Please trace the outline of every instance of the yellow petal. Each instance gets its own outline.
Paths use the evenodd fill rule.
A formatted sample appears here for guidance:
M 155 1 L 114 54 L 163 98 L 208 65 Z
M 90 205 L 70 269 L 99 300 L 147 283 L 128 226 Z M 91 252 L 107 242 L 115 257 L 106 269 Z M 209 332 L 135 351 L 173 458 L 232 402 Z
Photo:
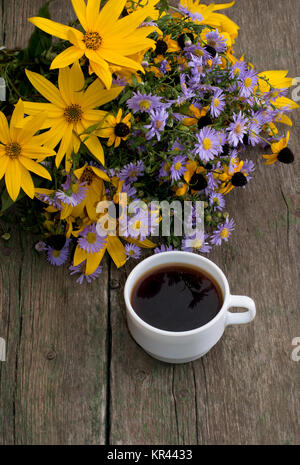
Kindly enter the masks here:
M 84 29 L 85 30 L 87 30 L 88 29 L 86 17 L 86 5 L 84 1 L 85 0 L 71 0 L 73 8 L 80 22 Z
M 87 252 L 86 252 L 77 245 L 76 249 L 75 250 L 73 261 L 73 265 L 76 266 L 83 262 L 87 257 Z
M 45 18 L 39 17 L 33 17 L 28 19 L 28 21 L 49 34 L 62 39 L 67 40 L 68 40 L 68 36 L 67 34 L 70 28 L 70 27 L 61 24 Z
M 43 159 L 49 156 L 53 156 L 56 155 L 56 152 L 44 146 L 44 147 L 38 145 L 32 144 L 27 144 L 22 146 L 22 155 L 26 157 Z
M 108 176 L 105 172 L 100 169 L 96 167 L 91 166 L 91 168 L 96 175 L 100 178 L 104 180 L 109 182 L 110 180 Z
M 5 182 L 7 190 L 9 195 L 13 201 L 16 201 L 19 194 L 20 189 L 21 185 L 21 171 L 19 167 L 19 162 L 16 160 L 9 160 L 9 162 L 6 169 L 5 178 Z
M 16 105 L 10 120 L 10 132 L 11 138 L 16 138 L 19 131 L 15 128 L 22 126 L 22 121 L 24 117 L 24 105 L 21 99 L 20 98 L 18 102 Z
M 41 127 L 47 116 L 45 112 L 44 112 L 30 118 L 26 118 L 22 130 L 21 128 L 20 136 L 20 140 L 21 138 L 23 144 L 26 144 L 33 139 L 34 134 L 41 129 Z
M 97 19 L 96 26 L 97 30 L 101 31 L 104 33 L 112 28 L 119 17 L 124 8 L 125 4 L 127 0 L 109 0 L 104 6 L 101 10 L 99 15 Z
M 0 181 L 4 175 L 6 171 L 9 160 L 10 160 L 9 157 L 5 156 L 6 155 L 1 155 L 0 158 Z
M 86 273 L 88 275 L 93 273 L 98 267 L 99 266 L 104 255 L 106 250 L 106 247 L 104 247 L 101 251 L 93 254 L 87 254 Z
M 48 171 L 44 167 L 33 160 L 29 158 L 20 155 L 19 160 L 20 162 L 24 167 L 38 175 L 46 179 L 51 180 L 51 176 Z
M 86 16 L 88 28 L 91 30 L 93 30 L 97 21 L 99 14 L 100 4 L 100 0 L 88 0 L 87 6 L 86 9 Z
M 126 263 L 126 258 L 125 249 L 122 243 L 118 237 L 114 236 L 108 236 L 107 241 L 107 250 L 117 267 L 118 268 L 122 266 Z
M 98 54 L 99 52 L 100 57 L 104 59 L 110 63 L 116 64 L 128 68 L 141 71 L 144 72 L 144 70 L 140 63 L 138 63 L 131 59 L 123 56 L 110 50 L 107 50 L 103 48 L 100 48 Z
M 11 141 L 10 136 L 9 128 L 7 120 L 4 114 L 0 110 L 0 141 L 5 144 L 9 143 Z
M 37 73 L 25 70 L 27 76 L 31 83 L 38 91 L 42 95 L 48 100 L 56 106 L 56 107 L 64 109 L 65 107 L 65 103 L 60 94 L 58 90 L 51 82 L 41 75 Z
M 84 52 L 83 50 L 73 45 L 72 46 L 68 48 L 62 52 L 58 55 L 56 57 L 52 62 L 50 68 L 50 69 L 61 68 L 65 67 L 73 63 L 77 60 L 78 60 L 83 56 Z
M 62 160 L 67 151 L 68 151 L 72 141 L 72 126 L 68 126 L 65 131 L 62 139 L 60 145 L 56 158 L 56 165 L 57 169 L 59 167 Z
M 27 169 L 22 165 L 20 163 L 19 166 L 21 173 L 21 187 L 26 194 L 32 199 L 34 198 L 35 193 L 35 189 L 33 181 L 31 176 Z
M 91 109 L 96 107 L 101 106 L 115 99 L 125 87 L 114 87 L 110 89 L 104 89 L 102 84 L 100 80 L 96 79 L 88 88 L 85 92 L 83 102 L 83 109 Z
M 112 84 L 112 75 L 111 71 L 110 71 L 107 63 L 103 60 L 102 60 L 100 64 L 98 61 L 98 63 L 90 61 L 90 67 L 91 71 L 95 73 L 101 80 L 104 84 L 107 89 L 110 89 Z
M 59 108 L 51 103 L 30 102 L 24 101 L 24 113 L 28 115 L 34 115 L 38 114 L 42 112 L 46 112 L 48 117 L 51 118 L 55 119 L 63 116 L 63 112 L 62 108 Z
M 99 140 L 96 136 L 89 136 L 86 140 L 86 135 L 82 136 L 81 135 L 81 139 L 88 148 L 93 155 L 99 161 L 104 165 L 104 152 L 101 144 Z

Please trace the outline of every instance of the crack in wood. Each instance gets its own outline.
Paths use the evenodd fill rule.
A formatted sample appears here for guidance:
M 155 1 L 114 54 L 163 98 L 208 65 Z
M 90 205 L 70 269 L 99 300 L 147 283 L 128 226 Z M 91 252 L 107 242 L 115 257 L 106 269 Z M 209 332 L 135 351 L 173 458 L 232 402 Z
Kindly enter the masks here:
M 111 317 L 111 301 L 110 297 L 111 289 L 111 261 L 112 260 L 108 259 L 108 271 L 107 294 L 107 317 L 106 340 L 106 357 L 107 361 L 106 378 L 106 400 L 105 433 L 105 444 L 108 445 L 110 444 L 111 418 L 110 419 L 111 413 L 110 409 L 111 397 L 111 385 L 110 381 L 111 371 L 112 345 L 112 340 Z

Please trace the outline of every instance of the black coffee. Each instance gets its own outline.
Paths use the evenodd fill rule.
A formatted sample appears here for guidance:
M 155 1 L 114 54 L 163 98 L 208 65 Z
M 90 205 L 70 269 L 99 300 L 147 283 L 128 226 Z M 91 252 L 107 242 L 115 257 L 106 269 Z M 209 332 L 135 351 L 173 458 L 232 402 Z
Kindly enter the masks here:
M 154 268 L 144 274 L 136 284 L 132 292 L 131 299 L 131 304 L 137 315 L 147 323 L 157 328 L 164 330 L 177 332 L 186 331 L 198 328 L 206 324 L 216 316 L 222 307 L 223 302 L 222 293 L 217 283 L 209 276 L 196 268 L 179 264 L 165 265 Z

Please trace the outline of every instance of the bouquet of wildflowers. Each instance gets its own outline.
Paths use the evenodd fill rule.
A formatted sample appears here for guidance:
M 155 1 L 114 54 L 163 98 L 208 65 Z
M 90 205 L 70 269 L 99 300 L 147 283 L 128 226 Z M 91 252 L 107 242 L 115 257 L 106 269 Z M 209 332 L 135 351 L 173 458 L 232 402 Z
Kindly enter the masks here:
M 7 83 L 7 99 L 0 113 L 0 183 L 2 220 L 9 222 L 19 218 L 24 227 L 41 235 L 35 249 L 44 253 L 51 265 L 60 266 L 68 261 L 70 273 L 76 275 L 78 282 L 90 281 L 100 275 L 102 258 L 107 252 L 119 268 L 129 259 L 139 259 L 144 248 L 157 253 L 170 250 L 186 250 L 205 254 L 228 239 L 235 226 L 234 221 L 226 211 L 226 196 L 234 189 L 245 188 L 255 168 L 255 160 L 247 159 L 247 146 L 260 146 L 267 166 L 277 162 L 288 164 L 293 162 L 294 156 L 288 145 L 290 132 L 281 136 L 278 125 L 293 125 L 288 113 L 299 106 L 286 96 L 293 82 L 285 70 L 258 72 L 244 57 L 236 57 L 233 48 L 240 28 L 226 16 L 217 12 L 234 4 L 203 5 L 197 0 L 181 0 L 178 8 L 170 7 L 167 1 L 149 0 L 109 0 L 100 10 L 100 0 L 71 0 L 77 19 L 72 25 L 59 24 L 50 19 L 47 3 L 40 11 L 39 16 L 28 19 L 36 28 L 26 49 L 19 51 L 0 50 L 0 74 Z M 192 206 L 184 221 L 190 232 L 161 234 L 162 202 L 175 203 L 189 202 Z M 193 226 L 198 218 L 195 203 L 202 202 L 206 233 L 193 234 Z M 176 221 L 178 210 L 169 208 L 170 226 Z M 52 42 L 51 35 L 60 39 Z

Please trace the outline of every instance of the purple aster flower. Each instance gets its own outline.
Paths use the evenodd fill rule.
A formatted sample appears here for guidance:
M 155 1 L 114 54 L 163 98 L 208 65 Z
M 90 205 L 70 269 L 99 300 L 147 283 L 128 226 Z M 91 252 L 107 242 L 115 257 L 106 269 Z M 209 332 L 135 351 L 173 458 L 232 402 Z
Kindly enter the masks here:
M 55 195 L 55 193 L 54 193 L 50 195 L 38 193 L 36 195 L 39 200 L 46 203 L 51 206 L 52 206 L 58 210 L 62 210 L 63 207 L 62 206 L 60 202 L 56 200 Z
M 83 202 L 86 197 L 88 189 L 85 182 L 83 183 L 76 182 L 72 183 L 70 174 L 68 175 L 65 182 L 62 186 L 63 190 L 57 190 L 55 194 L 56 198 L 61 202 L 73 207 L 78 205 Z
M 165 177 L 169 176 L 170 172 L 171 164 L 169 161 L 163 161 L 161 165 L 161 167 L 159 173 L 159 177 Z
M 207 234 L 202 235 L 198 235 L 196 234 L 190 237 L 188 236 L 182 240 L 181 249 L 184 251 L 190 252 L 194 252 L 209 253 L 211 249 L 211 247 L 206 240 L 208 236 Z
M 146 135 L 146 139 L 149 140 L 153 138 L 155 135 L 160 142 L 161 134 L 159 134 L 163 131 L 168 117 L 168 114 L 164 108 L 160 108 L 162 109 L 155 110 L 151 110 L 150 113 L 151 120 L 151 124 L 147 125 L 145 125 L 145 128 L 149 130 Z
M 260 143 L 262 139 L 259 136 L 259 135 L 261 131 L 261 127 L 258 125 L 254 124 L 250 124 L 249 128 L 248 129 L 248 140 L 251 145 L 254 146 Z
M 193 13 L 188 10 L 189 9 L 181 5 L 179 5 L 178 8 L 183 15 L 188 17 L 189 18 L 193 21 L 196 22 L 200 22 L 203 20 L 203 16 L 199 13 Z
M 224 209 L 225 205 L 225 201 L 223 195 L 216 192 L 212 192 L 209 196 L 209 204 L 213 207 L 214 211 L 221 211 Z
M 200 130 L 200 131 L 196 136 L 198 141 L 195 145 L 193 152 L 199 156 L 200 160 L 207 162 L 213 159 L 217 156 L 219 152 L 220 144 L 218 134 L 213 128 L 207 126 Z
M 143 161 L 140 160 L 135 163 L 131 163 L 125 166 L 124 167 L 120 172 L 119 176 L 121 180 L 132 182 L 137 180 L 137 179 L 144 171 L 145 167 Z
M 194 97 L 195 96 L 195 92 L 191 89 L 188 88 L 186 81 L 188 76 L 186 73 L 182 73 L 180 76 L 180 82 L 182 91 L 184 95 L 184 99 L 186 100 Z
M 253 178 L 249 175 L 254 171 L 255 171 L 255 166 L 253 162 L 254 161 L 248 160 L 244 160 L 243 162 L 243 166 L 241 171 L 246 177 L 248 181 L 252 179 Z
M 70 266 L 69 269 L 71 271 L 70 275 L 72 275 L 80 273 L 80 275 L 77 279 L 76 282 L 80 284 L 82 284 L 85 279 L 88 283 L 89 283 L 99 277 L 99 276 L 102 272 L 103 267 L 99 266 L 92 274 L 88 275 L 85 272 L 86 265 L 86 261 L 84 261 L 84 262 L 76 266 Z
M 229 142 L 233 147 L 237 147 L 239 143 L 241 143 L 243 140 L 244 135 L 247 131 L 247 118 L 243 116 L 241 112 L 239 112 L 239 114 L 234 113 L 233 116 L 233 123 L 232 123 L 228 126 L 227 131 L 229 131 L 229 137 L 228 135 Z
M 112 85 L 113 85 L 117 86 L 122 87 L 127 85 L 127 82 L 125 78 L 123 77 L 121 77 L 117 75 L 116 78 L 112 79 Z
M 79 234 L 78 243 L 79 247 L 88 253 L 96 253 L 100 251 L 104 247 L 106 243 L 106 239 L 105 237 L 101 237 L 97 232 L 96 227 L 96 223 L 86 226 Z
M 131 237 L 142 240 L 146 239 L 149 234 L 150 219 L 149 218 L 148 210 L 146 211 L 140 209 L 138 213 L 134 215 L 134 217 L 128 220 L 128 235 Z
M 170 176 L 172 180 L 177 181 L 179 180 L 181 176 L 183 176 L 186 171 L 186 167 L 185 165 L 186 161 L 186 157 L 184 156 L 178 155 L 180 156 L 176 156 L 173 160 L 173 163 L 170 169 Z
M 47 244 L 43 241 L 40 241 L 35 244 L 35 250 L 39 252 L 46 251 L 48 248 Z
M 171 246 L 167 246 L 163 244 L 159 247 L 156 247 L 154 250 L 154 254 L 162 253 L 167 252 L 175 251 L 178 249 L 175 249 Z
M 240 77 L 242 77 L 247 71 L 247 66 L 245 62 L 243 61 L 237 61 L 231 68 L 229 72 L 229 75 L 231 79 L 234 79 L 235 76 Z
M 212 172 L 208 172 L 210 173 L 207 173 L 206 177 L 208 185 L 206 189 L 205 190 L 205 194 L 208 195 L 209 195 L 210 192 L 216 190 L 220 181 L 214 178 L 214 176 Z
M 142 112 L 150 112 L 153 110 L 160 108 L 161 104 L 161 97 L 149 94 L 142 94 L 138 91 L 137 93 L 133 92 L 133 97 L 127 100 L 127 107 L 133 111 L 134 113 L 139 111 Z
M 160 63 L 159 69 L 164 75 L 167 74 L 170 69 L 170 66 L 168 61 L 166 60 L 162 60 Z
M 140 257 L 141 253 L 141 248 L 133 244 L 126 244 L 125 247 L 125 253 L 128 258 L 126 259 L 128 260 L 130 258 L 138 259 Z
M 207 45 L 214 48 L 217 52 L 222 53 L 227 49 L 227 41 L 221 37 L 218 31 L 218 29 L 206 33 L 206 37 Z
M 121 190 L 122 193 L 126 193 L 128 197 L 134 197 L 136 195 L 137 191 L 135 187 L 130 185 L 130 184 L 123 183 Z
M 59 266 L 63 265 L 66 261 L 68 257 L 69 251 L 69 244 L 71 240 L 67 239 L 64 246 L 63 246 L 61 250 L 58 250 L 53 247 L 47 246 L 47 260 L 54 266 Z
M 241 97 L 250 98 L 253 93 L 253 88 L 257 85 L 258 81 L 257 75 L 255 71 L 254 70 L 250 70 L 245 73 L 241 76 L 239 80 L 240 94 Z
M 228 241 L 231 234 L 231 233 L 234 229 L 235 224 L 233 219 L 230 220 L 227 218 L 224 224 L 218 226 L 216 231 L 213 232 L 211 238 L 211 244 L 215 245 L 220 246 L 223 240 L 227 242 Z
M 211 104 L 210 108 L 210 112 L 213 117 L 218 117 L 223 111 L 225 107 L 225 96 L 221 89 L 218 89 L 214 94 Z

